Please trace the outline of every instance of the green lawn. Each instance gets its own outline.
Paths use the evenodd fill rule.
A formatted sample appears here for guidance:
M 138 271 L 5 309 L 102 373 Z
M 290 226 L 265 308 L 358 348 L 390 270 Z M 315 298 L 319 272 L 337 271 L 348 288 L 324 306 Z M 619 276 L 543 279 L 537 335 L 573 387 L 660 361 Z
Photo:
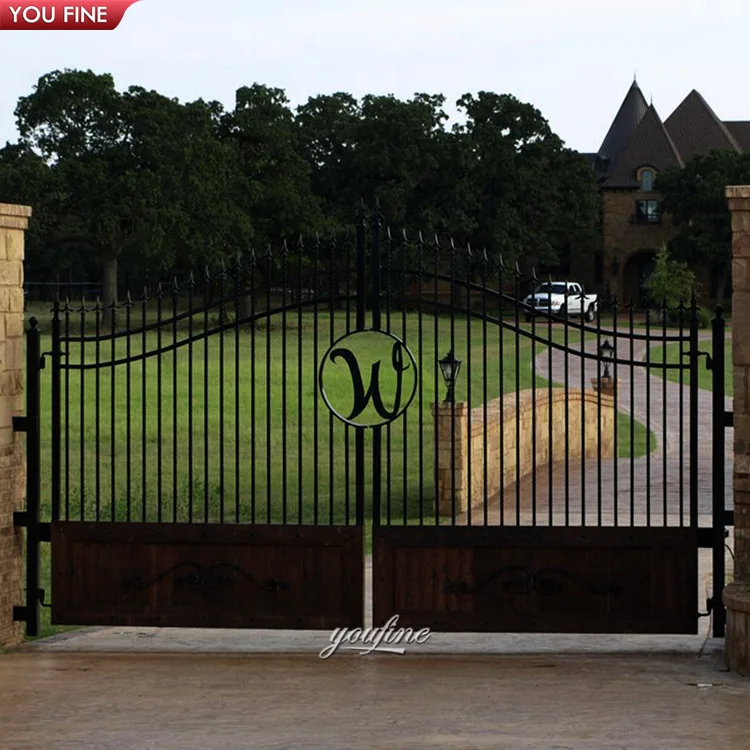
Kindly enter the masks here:
M 62 516 L 78 519 L 274 522 L 354 522 L 354 431 L 333 418 L 316 395 L 317 365 L 331 341 L 347 331 L 346 313 L 312 315 L 288 313 L 284 338 L 281 316 L 255 331 L 233 329 L 145 361 L 84 371 L 64 371 L 62 381 L 63 414 L 62 427 Z M 433 498 L 434 445 L 430 404 L 445 397 L 445 387 L 437 371 L 437 360 L 453 344 L 456 356 L 463 362 L 455 397 L 477 406 L 504 393 L 530 388 L 535 379 L 531 361 L 546 348 L 493 325 L 457 317 L 452 328 L 447 318 L 392 315 L 390 330 L 405 339 L 421 366 L 420 388 L 404 417 L 382 431 L 382 513 L 409 520 L 419 518 L 421 498 Z M 170 328 L 159 336 L 154 332 L 115 344 L 114 358 L 154 351 L 173 342 Z M 634 443 L 631 447 L 628 415 L 618 415 L 619 456 L 645 455 L 647 428 L 636 422 Z M 50 367 L 42 372 L 42 466 L 51 465 Z M 95 345 L 68 342 L 69 362 L 109 362 L 112 355 L 111 342 Z M 41 479 L 44 516 L 49 519 L 50 477 L 46 471 Z M 372 481 L 372 433 L 366 435 L 366 488 Z M 48 545 L 44 545 L 43 586 L 49 592 Z M 50 350 L 48 326 L 42 317 L 42 352 Z M 44 634 L 60 630 L 49 625 L 48 610 L 43 610 Z M 185 340 L 189 330 L 180 325 L 176 341 Z M 553 330 L 553 340 L 564 341 L 564 330 Z M 536 387 L 545 389 L 549 384 L 537 375 Z M 536 325 L 537 335 L 546 336 L 546 325 Z M 574 345 L 580 339 L 571 331 L 567 341 Z M 327 388 L 347 387 L 333 379 Z
M 659 370 L 658 365 L 664 363 L 665 347 L 659 347 L 650 349 L 650 362 L 657 366 L 650 370 L 652 374 L 662 377 L 666 371 L 666 378 L 673 382 L 680 382 L 680 370 Z M 726 339 L 724 352 L 725 384 L 725 393 L 727 397 L 733 396 L 733 370 L 731 341 Z M 706 369 L 706 358 L 701 356 L 698 369 L 699 379 L 699 387 L 709 391 L 713 390 L 713 372 Z M 666 363 L 677 363 L 681 357 L 681 347 L 680 342 L 666 345 Z M 699 349 L 711 354 L 713 350 L 711 340 L 703 340 L 699 342 Z M 691 383 L 689 370 L 682 371 L 683 384 L 687 386 Z M 688 346 L 683 344 L 682 351 L 688 351 Z M 687 362 L 686 356 L 682 362 Z

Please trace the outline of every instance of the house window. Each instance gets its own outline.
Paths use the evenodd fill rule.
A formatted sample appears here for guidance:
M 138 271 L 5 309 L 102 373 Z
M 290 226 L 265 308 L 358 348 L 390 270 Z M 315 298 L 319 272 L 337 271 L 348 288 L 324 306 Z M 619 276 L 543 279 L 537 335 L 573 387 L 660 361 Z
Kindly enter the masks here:
M 651 200 L 640 200 L 636 202 L 636 208 L 635 219 L 636 223 L 657 223 L 660 221 L 659 202 Z
M 652 192 L 654 188 L 654 182 L 655 174 L 653 170 L 649 169 L 644 169 L 641 173 L 641 190 L 645 192 Z

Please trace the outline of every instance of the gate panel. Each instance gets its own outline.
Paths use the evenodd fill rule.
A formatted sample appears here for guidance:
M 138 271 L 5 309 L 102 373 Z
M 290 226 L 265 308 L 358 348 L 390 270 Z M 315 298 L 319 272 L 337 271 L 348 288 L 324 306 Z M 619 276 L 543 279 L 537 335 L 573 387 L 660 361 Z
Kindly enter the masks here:
M 53 621 L 59 624 L 176 627 L 328 629 L 342 626 L 361 627 L 363 608 L 363 529 L 359 527 L 260 526 L 225 524 L 196 525 L 59 522 L 52 525 Z
M 52 323 L 51 478 L 46 487 L 52 498 L 52 624 L 327 629 L 362 625 L 364 581 L 364 526 L 361 439 L 327 410 L 318 390 L 319 361 L 336 340 L 364 325 L 355 312 L 354 257 L 363 260 L 364 234 L 355 241 L 301 243 L 239 258 L 231 268 L 145 287 L 136 303 L 129 294 L 122 304 L 105 307 L 98 301 L 56 300 Z
M 689 529 L 539 528 L 415 527 L 381 528 L 374 534 L 374 623 L 382 625 L 393 615 L 399 615 L 399 626 L 438 631 L 499 632 L 692 634 L 696 632 L 697 594 L 696 532 Z
M 699 435 L 710 430 L 711 394 L 699 389 L 699 315 L 695 299 L 671 308 L 665 303 L 639 310 L 632 301 L 603 300 L 586 292 L 576 279 L 540 279 L 483 252 L 386 232 L 373 270 L 382 286 L 382 329 L 398 335 L 416 358 L 420 372 L 413 406 L 373 434 L 374 471 L 383 481 L 373 485 L 374 623 L 382 625 L 395 614 L 403 624 L 449 631 L 698 633 L 698 540 L 711 525 L 710 458 L 699 446 Z

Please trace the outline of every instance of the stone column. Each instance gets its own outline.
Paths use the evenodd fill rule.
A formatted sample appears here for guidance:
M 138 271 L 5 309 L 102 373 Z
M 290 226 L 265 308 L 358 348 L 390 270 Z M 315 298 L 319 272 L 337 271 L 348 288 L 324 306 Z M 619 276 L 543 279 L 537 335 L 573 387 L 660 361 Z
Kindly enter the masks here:
M 457 515 L 467 510 L 468 452 L 468 404 L 464 402 L 448 403 L 450 402 L 432 403 L 432 412 L 435 422 L 435 432 L 437 444 L 436 486 L 439 514 L 450 516 L 453 511 L 455 496 L 455 511 Z
M 0 648 L 16 645 L 23 639 L 22 624 L 13 622 L 12 614 L 13 606 L 25 604 L 23 576 L 23 532 L 13 526 L 13 511 L 22 509 L 25 492 L 25 465 L 22 434 L 12 432 L 12 416 L 24 414 L 23 389 L 24 345 L 23 340 L 23 314 L 24 309 L 23 284 L 24 233 L 32 211 L 29 207 L 0 203 Z
M 732 312 L 732 343 L 734 390 L 734 580 L 724 589 L 723 600 L 727 610 L 726 655 L 727 664 L 731 670 L 746 674 L 750 673 L 750 390 L 750 186 L 732 186 L 725 189 L 732 215 L 732 269 L 733 289 Z

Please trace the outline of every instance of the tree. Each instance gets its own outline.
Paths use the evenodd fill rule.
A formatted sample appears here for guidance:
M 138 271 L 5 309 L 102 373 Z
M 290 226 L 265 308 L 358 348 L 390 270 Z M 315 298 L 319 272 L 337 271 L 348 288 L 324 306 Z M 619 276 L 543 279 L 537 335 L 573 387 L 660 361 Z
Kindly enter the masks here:
M 15 112 L 23 146 L 37 153 L 54 173 L 57 189 L 54 210 L 57 217 L 54 242 L 63 246 L 85 248 L 101 266 L 104 305 L 117 301 L 118 264 L 124 256 L 132 268 L 166 268 L 180 259 L 221 252 L 228 235 L 249 235 L 248 224 L 234 204 L 231 191 L 236 187 L 238 175 L 232 155 L 216 138 L 216 106 L 198 102 L 186 105 L 136 86 L 123 93 L 117 92 L 111 75 L 67 70 L 43 75 L 31 95 L 21 98 Z
M 465 135 L 471 156 L 472 212 L 477 218 L 478 225 L 475 236 L 481 244 L 503 254 L 505 260 L 554 265 L 581 243 L 593 244 L 599 213 L 599 194 L 593 173 L 583 157 L 567 149 L 536 108 L 509 95 L 480 92 L 475 96 L 467 93 L 456 103 L 466 113 L 467 121 L 458 131 Z
M 654 307 L 663 307 L 674 312 L 680 305 L 689 305 L 692 295 L 697 292 L 696 275 L 689 269 L 686 263 L 678 261 L 672 258 L 667 245 L 663 245 L 656 253 L 654 270 L 645 283 L 645 288 Z
M 692 267 L 709 267 L 715 280 L 713 297 L 717 303 L 721 303 L 729 281 L 731 265 L 731 217 L 724 193 L 726 185 L 737 184 L 747 184 L 750 179 L 750 154 L 739 154 L 735 152 L 716 150 L 707 155 L 699 155 L 692 158 L 683 168 L 675 167 L 666 170 L 657 177 L 655 187 L 663 196 L 663 210 L 671 215 L 678 232 L 670 246 L 675 256 L 686 262 Z
M 235 158 L 241 175 L 240 181 L 241 189 L 237 199 L 245 213 L 252 217 L 255 243 L 261 248 L 270 243 L 276 243 L 285 238 L 293 239 L 305 233 L 315 232 L 321 225 L 320 203 L 312 190 L 309 166 L 301 153 L 300 136 L 284 90 L 256 84 L 237 89 L 235 108 L 220 118 L 218 133 Z

